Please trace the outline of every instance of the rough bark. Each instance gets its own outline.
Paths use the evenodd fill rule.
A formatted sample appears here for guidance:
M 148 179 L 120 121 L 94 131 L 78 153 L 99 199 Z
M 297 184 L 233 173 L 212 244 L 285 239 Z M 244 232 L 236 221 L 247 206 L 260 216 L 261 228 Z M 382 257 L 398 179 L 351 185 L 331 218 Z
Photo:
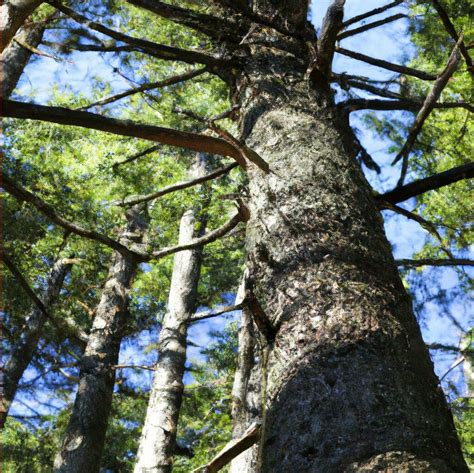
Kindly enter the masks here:
M 0 52 L 4 50 L 9 44 L 12 39 L 24 23 L 25 21 L 42 2 L 42 0 L 12 0 L 3 2 L 0 6 Z
M 42 333 L 43 326 L 47 320 L 45 312 L 36 306 L 26 318 L 19 338 L 13 345 L 10 350 L 8 359 L 3 368 L 3 384 L 2 403 L 0 413 L 0 426 L 3 427 L 7 417 L 9 409 L 17 391 L 18 384 L 25 370 L 28 366 L 33 356 Z M 44 306 L 49 312 L 59 294 L 64 280 L 72 265 L 61 257 L 54 265 L 48 278 L 41 301 Z
M 266 174 L 249 164 L 250 196 L 248 204 L 251 216 L 247 226 L 247 243 L 249 276 L 247 297 L 250 301 L 255 324 L 265 333 L 269 347 L 268 360 L 262 368 L 265 400 L 258 472 L 320 472 L 402 470 L 452 472 L 467 471 L 451 416 L 412 311 L 410 300 L 401 283 L 371 190 L 355 160 L 347 123 L 337 110 L 327 84 L 308 84 L 304 77 L 305 69 L 291 46 L 276 48 L 275 32 L 254 32 L 237 90 L 242 108 L 242 132 L 247 144 L 269 163 L 270 173 Z
M 101 454 L 103 449 L 109 413 L 111 407 L 115 377 L 113 366 L 117 364 L 120 346 L 128 316 L 129 293 L 138 265 L 137 261 L 115 252 L 96 312 L 86 349 L 81 361 L 80 380 L 71 416 L 57 456 L 54 463 L 54 471 L 58 473 L 91 473 L 99 471 Z M 140 216 L 136 206 L 127 212 L 129 223 L 120 238 L 122 244 L 141 244 L 147 224 Z
M 15 88 L 22 73 L 25 67 L 29 61 L 32 54 L 31 50 L 24 47 L 19 43 L 25 43 L 35 48 L 42 40 L 44 30 L 44 26 L 40 25 L 32 25 L 21 28 L 17 36 L 19 42 L 13 40 L 10 45 L 0 53 L 1 97 L 9 97 Z
M 202 248 L 181 251 L 175 255 L 167 312 L 163 320 L 159 338 L 159 360 L 157 364 L 138 452 L 135 473 L 169 473 L 172 469 L 172 456 L 175 451 L 177 427 L 184 387 L 183 378 L 185 372 L 187 328 L 192 315 L 196 308 L 197 292 L 202 256 Z M 183 245 L 192 241 L 195 235 L 195 212 L 189 209 L 183 216 L 180 223 L 179 244 Z M 195 177 L 203 176 L 207 173 L 203 156 L 198 155 L 198 162 L 194 171 Z M 200 234 L 205 230 L 205 221 L 200 227 Z

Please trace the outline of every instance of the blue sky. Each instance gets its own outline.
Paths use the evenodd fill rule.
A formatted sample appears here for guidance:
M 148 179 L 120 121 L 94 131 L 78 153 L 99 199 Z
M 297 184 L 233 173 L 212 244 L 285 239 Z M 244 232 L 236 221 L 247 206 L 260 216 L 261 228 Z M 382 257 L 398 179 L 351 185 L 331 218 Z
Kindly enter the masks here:
M 117 60 L 111 56 L 83 52 L 73 54 L 68 62 L 59 62 L 46 58 L 39 58 L 27 67 L 20 83 L 19 94 L 25 96 L 33 96 L 36 102 L 45 102 L 50 95 L 52 84 L 67 84 L 73 90 L 86 94 L 90 92 L 91 77 L 98 75 L 109 80 L 113 89 L 119 91 L 130 86 L 125 80 L 112 72 Z M 345 48 L 359 51 L 365 54 L 398 63 L 402 63 L 413 56 L 415 52 L 409 40 L 406 20 L 401 19 L 384 26 L 344 40 L 342 44 Z M 380 176 L 366 170 L 366 175 L 373 187 L 380 192 L 393 188 L 399 176 L 400 168 L 388 166 L 394 155 L 387 152 L 389 145 L 364 127 L 359 114 L 353 114 L 351 121 L 360 131 L 361 142 L 384 170 Z M 427 234 L 418 224 L 397 215 L 386 215 L 386 231 L 396 258 L 409 258 L 423 247 Z M 461 334 L 436 304 L 430 303 L 422 324 L 423 335 L 426 342 L 436 342 L 458 345 Z M 132 343 L 124 342 L 119 363 L 150 364 L 156 355 L 144 354 L 145 346 L 158 337 L 156 333 L 144 332 Z M 376 79 L 386 79 L 394 76 L 391 72 L 336 54 L 334 65 L 335 71 L 367 76 Z M 221 330 L 230 321 L 239 318 L 237 313 L 195 324 L 189 329 L 189 339 L 198 346 L 206 347 L 211 343 L 210 330 Z M 385 4 L 385 1 L 377 0 L 358 1 L 348 0 L 346 4 L 345 19 Z M 427 269 L 425 273 L 434 272 L 442 288 L 449 290 L 457 284 L 457 277 L 454 270 L 448 269 Z M 450 305 L 450 309 L 466 328 L 473 324 L 469 319 L 465 300 L 459 300 Z M 313 1 L 311 9 L 311 20 L 318 28 L 330 2 L 329 0 Z M 436 354 L 434 358 L 437 375 L 442 375 L 454 361 L 455 354 Z M 135 372 L 128 370 L 125 374 L 141 385 L 150 384 L 152 372 Z M 463 384 L 462 368 L 458 367 L 446 378 L 462 388 Z M 46 393 L 38 393 L 36 399 L 23 400 L 35 409 L 40 409 Z M 199 347 L 189 347 L 187 356 L 191 359 L 202 359 Z M 405 10 L 402 5 L 370 20 L 378 19 Z M 24 413 L 28 410 L 23 404 L 15 403 L 15 412 Z M 413 209 L 415 200 L 403 203 L 406 209 Z M 371 96 L 359 90 L 360 97 Z M 411 115 L 401 115 L 409 120 Z M 30 371 L 26 377 L 34 375 Z

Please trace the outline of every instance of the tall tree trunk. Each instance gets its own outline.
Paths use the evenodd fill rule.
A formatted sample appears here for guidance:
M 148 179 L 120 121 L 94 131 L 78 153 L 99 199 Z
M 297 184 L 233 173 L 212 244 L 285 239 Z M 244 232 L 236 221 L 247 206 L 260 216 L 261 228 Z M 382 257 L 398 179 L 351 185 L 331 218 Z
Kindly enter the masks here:
M 0 52 L 5 49 L 29 16 L 36 10 L 43 1 L 41 0 L 7 0 L 0 5 Z
M 26 318 L 24 326 L 21 330 L 21 335 L 11 348 L 8 360 L 3 369 L 3 383 L 2 404 L 0 412 L 0 426 L 3 427 L 7 417 L 9 409 L 17 391 L 19 381 L 30 362 L 36 349 L 39 340 L 41 336 L 43 327 L 47 319 L 46 314 L 36 306 Z M 50 311 L 61 290 L 64 279 L 72 266 L 67 259 L 60 258 L 54 265 L 46 283 L 42 299 L 43 304 L 46 310 Z
M 232 415 L 233 427 L 232 434 L 233 438 L 240 438 L 251 424 L 260 419 L 261 415 L 262 388 L 261 381 L 261 367 L 259 362 L 261 351 L 257 338 L 258 334 L 255 327 L 249 310 L 243 307 L 238 335 L 238 359 L 232 391 Z M 259 446 L 255 445 L 242 453 L 233 460 L 230 467 L 230 473 L 249 473 L 255 471 Z M 236 303 L 243 302 L 245 295 L 245 277 L 236 298 Z
M 195 312 L 198 286 L 202 257 L 202 248 L 193 250 L 183 251 L 175 255 L 167 311 L 162 324 L 159 339 L 159 360 L 157 364 L 137 456 L 137 462 L 134 469 L 135 473 L 169 473 L 172 469 L 172 458 L 176 443 L 177 426 L 184 388 L 183 377 L 185 372 L 187 331 L 190 317 Z M 186 244 L 195 237 L 195 212 L 189 209 L 180 220 L 179 244 Z M 199 177 L 206 174 L 206 166 L 201 155 L 198 155 L 197 164 L 193 177 Z M 202 222 L 199 234 L 205 231 L 205 222 Z
M 269 163 L 271 171 L 267 174 L 249 163 L 250 198 L 248 203 L 251 217 L 247 225 L 247 242 L 249 275 L 247 295 L 255 322 L 268 340 L 268 360 L 262 368 L 266 390 L 258 470 L 264 472 L 321 472 L 401 470 L 426 471 L 467 471 L 450 413 L 396 267 L 371 190 L 353 156 L 348 124 L 335 107 L 328 83 L 321 76 L 316 83 L 308 79 L 301 46 L 269 29 L 257 28 L 246 38 L 247 56 L 235 90 L 242 108 L 242 132 L 247 144 Z M 302 1 L 287 1 L 290 8 Z M 269 9 L 273 2 L 261 1 Z
M 115 251 L 105 285 L 98 305 L 86 348 L 81 361 L 80 380 L 71 416 L 57 456 L 54 463 L 54 471 L 64 473 L 93 473 L 99 471 L 101 458 L 112 400 L 115 381 L 115 370 L 113 366 L 117 364 L 121 342 L 128 317 L 129 294 L 138 265 L 137 261 L 128 258 Z M 118 240 L 123 244 L 141 244 L 147 224 L 140 216 L 138 208 L 132 208 L 127 213 L 129 222 L 126 230 Z
M 42 40 L 44 29 L 44 25 L 30 25 L 22 28 L 16 37 L 19 41 L 12 41 L 8 47 L 1 52 L 0 56 L 1 92 L 1 97 L 8 98 L 14 90 L 25 67 L 29 61 L 32 54 L 31 50 L 24 47 L 19 43 L 25 43 L 35 48 Z

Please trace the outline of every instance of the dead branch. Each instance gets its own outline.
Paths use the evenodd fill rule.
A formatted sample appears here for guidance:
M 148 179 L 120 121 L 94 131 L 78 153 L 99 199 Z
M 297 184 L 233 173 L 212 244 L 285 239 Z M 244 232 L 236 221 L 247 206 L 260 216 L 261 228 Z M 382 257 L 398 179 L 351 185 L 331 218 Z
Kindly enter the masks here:
M 428 266 L 474 266 L 474 260 L 455 258 L 450 259 L 419 259 L 415 260 L 411 259 L 402 259 L 396 260 L 396 264 L 399 266 L 415 267 Z
M 337 36 L 337 40 L 339 41 L 348 37 L 356 35 L 369 30 L 383 25 L 397 20 L 405 17 L 406 19 L 407 15 L 399 13 L 377 21 L 364 25 L 360 27 L 345 31 L 341 33 Z
M 204 320 L 215 317 L 234 311 L 241 310 L 245 306 L 244 302 L 230 306 L 226 306 L 216 311 L 210 311 L 193 314 L 187 322 L 192 323 Z
M 397 185 L 402 186 L 408 170 L 408 156 L 421 130 L 424 123 L 433 109 L 442 92 L 456 68 L 460 59 L 459 48 L 460 43 L 463 37 L 461 36 L 451 53 L 446 67 L 436 80 L 432 88 L 426 98 L 422 107 L 409 131 L 407 139 L 402 148 L 391 164 L 395 164 L 402 158 L 402 169 L 400 178 Z
M 207 68 L 202 68 L 200 69 L 194 70 L 163 80 L 151 83 L 144 84 L 138 87 L 135 87 L 115 95 L 100 100 L 80 108 L 77 110 L 86 110 L 95 106 L 103 106 L 138 93 L 169 86 L 181 83 L 185 81 L 190 80 L 200 75 L 204 74 L 207 70 Z
M 418 180 L 401 187 L 398 187 L 386 193 L 375 196 L 377 200 L 389 202 L 395 204 L 429 191 L 438 189 L 442 187 L 464 179 L 474 178 L 474 162 L 472 162 L 467 164 L 450 169 L 427 178 Z
M 131 206 L 139 203 L 146 202 L 156 199 L 170 193 L 197 185 L 207 181 L 215 179 L 226 174 L 239 165 L 235 162 L 225 167 L 215 171 L 207 175 L 194 179 L 173 184 L 165 187 L 160 190 L 150 194 L 138 196 L 133 196 L 125 199 L 121 202 L 115 202 L 114 205 L 125 206 Z
M 377 8 L 367 12 L 354 17 L 348 20 L 343 23 L 343 27 L 346 28 L 346 27 L 370 17 L 385 12 L 385 11 L 401 4 L 405 0 L 397 0 L 385 6 Z
M 416 77 L 423 80 L 433 81 L 437 79 L 436 75 L 422 71 L 406 66 L 391 63 L 387 61 L 375 58 L 356 52 L 343 48 L 336 46 L 336 52 L 351 58 L 379 67 L 396 72 L 407 75 L 411 76 Z
M 216 456 L 207 464 L 194 470 L 193 473 L 215 473 L 229 463 L 241 453 L 253 446 L 258 441 L 260 434 L 260 423 L 255 423 L 248 428 L 240 438 L 234 439 L 227 444 L 220 453 Z

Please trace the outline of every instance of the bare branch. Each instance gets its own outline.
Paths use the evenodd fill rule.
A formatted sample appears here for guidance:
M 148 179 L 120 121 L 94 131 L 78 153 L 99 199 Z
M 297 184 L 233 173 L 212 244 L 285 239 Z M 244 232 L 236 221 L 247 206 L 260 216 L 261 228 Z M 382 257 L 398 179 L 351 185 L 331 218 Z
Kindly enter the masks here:
M 212 154 L 232 157 L 238 162 L 242 162 L 242 157 L 239 150 L 224 140 L 205 135 L 137 123 L 132 121 L 109 118 L 88 112 L 72 110 L 60 107 L 52 107 L 5 100 L 3 104 L 3 117 L 41 120 L 61 124 L 89 128 L 120 135 L 145 139 L 158 142 L 167 145 L 179 147 Z
M 384 12 L 387 10 L 402 4 L 404 0 L 397 0 L 383 7 L 380 7 L 354 17 L 344 22 L 343 25 L 344 28 L 358 22 L 370 17 Z
M 420 259 L 416 260 L 408 259 L 404 259 L 396 260 L 396 264 L 400 266 L 414 267 L 429 266 L 474 266 L 474 260 L 455 258 L 450 259 Z
M 134 196 L 127 198 L 121 202 L 117 202 L 114 204 L 121 206 L 130 206 L 138 204 L 138 203 L 147 202 L 163 196 L 172 192 L 188 188 L 222 176 L 226 174 L 238 166 L 238 163 L 232 163 L 232 164 L 201 177 L 194 179 L 177 183 L 167 186 L 160 190 L 150 194 L 139 196 Z
M 140 369 L 152 371 L 156 371 L 156 370 L 155 366 L 141 365 L 120 364 L 119 364 L 117 365 L 112 365 L 111 368 L 116 370 L 119 369 Z
M 432 0 L 433 6 L 436 10 L 446 30 L 454 40 L 457 43 L 459 40 L 459 36 L 456 31 L 456 30 L 447 13 L 439 0 Z M 474 73 L 474 69 L 472 59 L 470 56 L 467 48 L 463 41 L 461 41 L 459 47 L 461 53 L 465 59 L 468 71 L 472 74 Z
M 8 255 L 3 252 L 2 255 L 2 260 L 12 274 L 18 282 L 29 298 L 41 312 L 54 326 L 60 330 L 66 330 L 66 332 L 82 345 L 87 342 L 88 336 L 85 332 L 70 319 L 59 321 L 49 313 L 42 301 L 36 294 L 22 274 Z M 66 263 L 64 264 L 68 265 L 71 263 Z
M 188 27 L 198 31 L 210 37 L 218 39 L 224 39 L 236 42 L 240 42 L 240 37 L 244 35 L 248 29 L 249 24 L 241 21 L 233 21 L 229 18 L 222 18 L 207 14 L 201 13 L 174 5 L 154 0 L 125 0 L 130 4 L 150 11 L 163 18 Z
M 197 313 L 190 317 L 188 321 L 190 323 L 196 322 L 223 315 L 223 314 L 235 311 L 240 310 L 246 305 L 243 301 L 242 303 L 236 304 L 232 306 L 227 306 L 220 309 L 216 311 L 212 311 Z
M 241 453 L 253 446 L 259 440 L 260 434 L 260 423 L 254 423 L 248 428 L 240 438 L 231 441 L 207 464 L 192 471 L 194 473 L 214 473 L 220 470 L 229 463 Z
M 349 112 L 367 109 L 378 110 L 418 110 L 422 108 L 423 104 L 424 103 L 409 99 L 390 100 L 372 99 L 359 98 L 355 99 L 349 99 L 338 104 L 339 106 L 344 108 Z M 474 105 L 466 102 L 437 102 L 433 104 L 433 108 L 442 109 L 464 108 L 474 113 Z
M 466 357 L 462 356 L 456 360 L 450 367 L 440 378 L 440 382 L 452 371 L 458 366 L 464 362 Z
M 156 260 L 181 251 L 190 250 L 195 249 L 215 241 L 228 233 L 240 223 L 240 222 L 245 221 L 245 218 L 240 210 L 232 218 L 220 227 L 207 233 L 203 236 L 195 239 L 186 244 L 169 247 L 154 252 L 150 255 L 143 255 L 142 260 L 145 261 Z
M 128 257 L 134 257 L 141 255 L 134 252 L 119 242 L 105 235 L 99 233 L 93 230 L 88 230 L 73 222 L 70 222 L 59 216 L 51 206 L 35 195 L 12 181 L 9 177 L 4 174 L 3 179 L 2 187 L 17 199 L 23 201 L 30 203 L 53 222 L 65 229 L 73 233 L 104 244 Z
M 464 179 L 474 178 L 474 162 L 472 162 L 467 164 L 450 169 L 427 178 L 418 180 L 383 194 L 377 195 L 375 199 L 388 202 L 395 204 L 432 190 L 438 189 L 442 187 Z
M 409 131 L 407 139 L 402 148 L 393 161 L 392 165 L 403 159 L 401 175 L 397 185 L 402 186 L 408 169 L 408 156 L 421 130 L 424 123 L 433 109 L 442 92 L 456 68 L 460 58 L 459 49 L 460 42 L 462 41 L 462 35 L 452 51 L 445 69 L 438 77 L 426 98 L 422 107 Z
M 440 243 L 440 247 L 444 253 L 446 253 L 449 258 L 453 259 L 454 257 L 449 249 L 445 248 L 442 237 L 437 230 L 435 225 L 417 214 L 404 209 L 394 204 L 384 201 L 379 200 L 379 204 L 380 208 L 391 210 L 404 216 L 409 219 L 417 222 L 423 228 L 428 232 Z
M 131 156 L 127 158 L 124 160 L 117 162 L 112 165 L 112 168 L 116 170 L 119 166 L 132 162 L 142 157 L 150 154 L 162 148 L 162 146 L 160 145 L 155 145 Z
M 348 37 L 356 35 L 369 30 L 383 25 L 397 20 L 402 18 L 406 18 L 407 15 L 399 13 L 377 21 L 364 25 L 360 27 L 345 31 L 345 32 L 341 33 L 337 36 L 337 40 L 339 41 Z
M 339 83 L 342 89 L 347 90 L 352 87 L 367 91 L 373 94 L 388 98 L 398 99 L 402 99 L 400 94 L 384 88 L 383 89 L 365 81 L 361 78 L 357 78 L 357 76 L 353 76 L 345 74 L 340 74 L 332 73 L 332 81 Z
M 165 60 L 180 61 L 192 64 L 199 63 L 211 66 L 222 66 L 225 62 L 218 58 L 196 51 L 185 50 L 178 48 L 167 46 L 127 35 L 111 29 L 99 23 L 92 21 L 69 8 L 63 5 L 59 1 L 53 0 L 49 0 L 49 3 L 57 9 L 71 18 L 75 21 L 92 29 L 124 43 L 137 47 L 148 54 L 157 58 Z
M 80 108 L 77 110 L 86 110 L 95 106 L 102 106 L 122 99 L 135 94 L 138 93 L 173 85 L 192 79 L 206 72 L 208 68 L 203 68 L 194 70 L 156 82 L 144 84 L 138 87 L 133 88 L 112 96 L 100 100 Z
M 416 77 L 423 80 L 427 80 L 432 81 L 436 80 L 437 76 L 433 74 L 422 71 L 406 66 L 395 64 L 379 59 L 375 58 L 356 52 L 339 47 L 336 47 L 336 52 L 351 58 L 379 67 L 396 72 L 407 75 Z
M 317 52 L 315 70 L 324 77 L 327 77 L 330 73 L 335 50 L 335 45 L 339 31 L 341 31 L 343 23 L 344 8 L 345 0 L 333 0 L 333 2 L 329 7 L 323 20 L 321 31 L 317 44 Z

